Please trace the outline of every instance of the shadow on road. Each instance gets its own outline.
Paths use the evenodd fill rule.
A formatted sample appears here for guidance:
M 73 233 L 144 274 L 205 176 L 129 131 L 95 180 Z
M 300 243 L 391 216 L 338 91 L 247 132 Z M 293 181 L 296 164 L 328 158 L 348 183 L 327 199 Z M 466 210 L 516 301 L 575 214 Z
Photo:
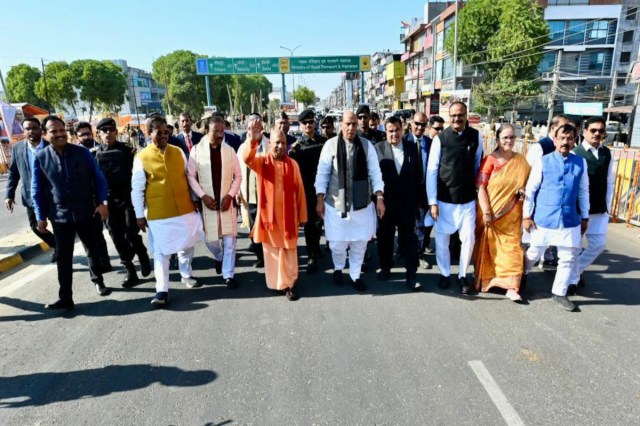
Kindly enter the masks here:
M 148 364 L 136 364 L 132 365 L 113 365 L 102 368 L 67 372 L 51 372 L 35 373 L 9 377 L 0 377 L 0 408 L 13 408 L 33 406 L 41 406 L 59 402 L 78 400 L 82 398 L 106 396 L 115 393 L 145 388 L 157 382 L 167 387 L 189 387 L 205 385 L 215 380 L 218 375 L 213 371 L 206 370 L 186 371 L 176 367 L 155 366 Z

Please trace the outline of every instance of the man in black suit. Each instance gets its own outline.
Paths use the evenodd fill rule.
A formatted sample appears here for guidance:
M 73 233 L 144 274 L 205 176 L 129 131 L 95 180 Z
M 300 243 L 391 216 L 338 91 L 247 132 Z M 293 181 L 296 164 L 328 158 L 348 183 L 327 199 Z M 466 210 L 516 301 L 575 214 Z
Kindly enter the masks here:
M 179 124 L 181 132 L 177 137 L 182 143 L 184 143 L 188 151 L 190 152 L 194 145 L 200 142 L 200 141 L 204 135 L 196 131 L 192 131 L 192 126 L 193 122 L 190 116 L 187 112 L 182 112 L 179 117 Z
M 380 142 L 385 140 L 385 132 L 370 127 L 370 109 L 368 105 L 359 105 L 356 112 L 356 115 L 358 119 L 359 136 L 369 140 L 375 145 Z
M 379 221 L 377 234 L 379 262 L 381 268 L 377 279 L 384 280 L 390 279 L 390 270 L 393 265 L 394 236 L 397 228 L 398 232 L 398 245 L 405 262 L 406 274 L 406 285 L 415 292 L 421 288 L 416 276 L 418 261 L 416 226 L 416 217 L 420 207 L 426 205 L 422 168 L 416 144 L 409 140 L 403 140 L 402 122 L 399 118 L 393 116 L 385 121 L 386 135 L 386 140 L 375 145 L 384 183 L 385 205 L 386 209 L 384 215 Z
M 55 239 L 52 233 L 44 233 L 38 230 L 37 223 L 33 207 L 31 192 L 31 185 L 33 160 L 36 154 L 50 144 L 42 138 L 42 130 L 40 122 L 37 118 L 26 118 L 21 122 L 27 139 L 17 143 L 12 147 L 11 158 L 11 163 L 9 171 L 4 203 L 8 211 L 12 214 L 15 202 L 15 194 L 20 179 L 22 179 L 21 197 L 22 205 L 25 206 L 31 230 L 50 247 L 53 251 L 51 258 L 51 263 L 56 263 Z
M 228 120 L 224 120 L 225 127 L 224 134 L 224 142 L 230 146 L 237 152 L 244 139 L 241 139 L 241 137 L 235 133 L 233 133 L 231 128 L 231 124 Z
M 403 137 L 403 140 L 411 141 L 415 143 L 419 154 L 421 170 L 423 177 L 422 187 L 424 191 L 424 198 L 426 201 L 426 170 L 429 152 L 433 138 L 444 129 L 444 119 L 439 116 L 433 116 L 428 119 L 426 115 L 422 112 L 416 112 L 411 122 L 411 131 Z M 434 251 L 430 249 L 430 236 L 433 226 L 433 222 L 431 216 L 427 214 L 426 206 L 420 210 L 417 224 L 418 248 L 420 266 L 425 269 L 429 269 L 431 266 L 424 256 L 425 251 L 431 254 Z M 425 226 L 425 216 L 429 223 Z M 429 125 L 428 133 L 426 130 Z

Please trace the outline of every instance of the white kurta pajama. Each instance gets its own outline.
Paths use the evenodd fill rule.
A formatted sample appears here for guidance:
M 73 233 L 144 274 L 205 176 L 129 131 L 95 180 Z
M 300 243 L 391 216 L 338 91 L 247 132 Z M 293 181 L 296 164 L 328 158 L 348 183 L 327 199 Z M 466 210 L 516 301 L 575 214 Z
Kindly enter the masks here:
M 367 245 L 376 233 L 377 217 L 374 203 L 369 203 L 365 208 L 355 211 L 351 208 L 346 217 L 342 218 L 341 212 L 324 201 L 325 209 L 324 223 L 326 240 L 330 242 L 334 270 L 341 270 L 345 268 L 347 257 L 347 249 L 349 249 L 349 274 L 352 280 L 359 279 Z M 338 174 L 337 153 L 337 136 L 325 142 L 321 153 L 315 183 L 316 194 L 324 194 L 326 199 L 332 174 Z M 369 179 L 373 194 L 384 189 L 384 185 L 375 148 L 371 142 L 364 138 L 360 138 L 363 144 L 367 144 L 367 166 Z M 349 154 L 346 163 L 351 164 Z M 350 144 L 349 140 L 345 140 L 345 144 Z
M 219 210 L 211 210 L 203 205 L 202 215 L 205 234 L 205 242 L 216 261 L 222 261 L 222 274 L 224 279 L 233 278 L 235 266 L 237 230 L 237 213 L 233 203 L 225 213 Z M 187 178 L 192 191 L 200 198 L 207 194 L 215 199 L 212 178 L 212 170 L 209 137 L 205 136 L 192 150 L 187 164 Z M 222 166 L 220 188 L 220 204 L 225 195 L 235 198 L 240 189 L 242 178 L 239 159 L 233 149 L 223 141 L 220 146 L 221 162 Z
M 202 221 L 198 212 L 194 211 L 183 215 L 175 217 L 147 221 L 148 245 L 154 259 L 154 270 L 157 292 L 167 292 L 169 288 L 169 267 L 170 255 L 177 253 L 179 270 L 182 278 L 189 278 L 192 274 L 191 262 L 193 257 L 195 244 L 203 238 Z M 147 179 L 141 160 L 136 156 L 133 163 L 131 199 L 137 218 L 146 217 L 145 194 Z M 180 151 L 185 161 L 185 173 L 186 171 L 186 156 Z
M 437 197 L 438 187 L 438 177 L 441 155 L 441 144 L 438 135 L 433 140 L 428 158 L 426 183 L 429 206 L 437 205 L 439 210 L 438 219 L 434 223 L 436 244 L 436 259 L 440 274 L 446 277 L 450 277 L 451 263 L 449 247 L 450 236 L 457 231 L 461 242 L 458 278 L 465 278 L 471 259 L 475 238 L 476 204 L 476 200 L 463 204 L 455 204 L 439 201 Z M 477 175 L 483 155 L 483 142 L 480 132 L 478 138 L 478 147 L 475 154 L 475 175 Z M 425 226 L 431 226 L 433 218 L 429 214 L 425 219 Z
M 558 296 L 565 296 L 569 285 L 571 276 L 581 245 L 581 225 L 565 228 L 561 221 L 558 229 L 552 229 L 539 226 L 530 233 L 530 245 L 525 254 L 525 274 L 529 273 L 535 264 L 539 261 L 547 247 L 556 246 L 558 254 L 558 264 L 551 293 Z M 526 194 L 523 209 L 523 218 L 529 218 L 533 216 L 537 192 L 542 183 L 542 160 L 538 159 L 533 163 L 526 187 Z M 586 162 L 583 158 L 583 172 L 579 183 L 578 196 L 578 205 L 581 212 L 589 212 L 589 186 Z M 582 218 L 587 218 L 589 213 L 582 213 Z M 572 153 L 568 155 L 576 155 Z
M 574 265 L 569 283 L 572 284 L 577 284 L 581 275 L 587 267 L 591 265 L 595 260 L 604 250 L 606 246 L 606 238 L 609 220 L 609 213 L 600 213 L 598 214 L 590 214 L 588 226 L 585 234 L 587 242 L 587 246 L 583 249 Z M 607 175 L 606 204 L 609 210 L 612 200 L 615 180 L 615 176 L 613 168 L 613 159 L 610 160 Z M 586 151 L 590 151 L 596 158 L 599 158 L 598 150 L 594 148 L 587 142 L 583 140 L 582 144 Z

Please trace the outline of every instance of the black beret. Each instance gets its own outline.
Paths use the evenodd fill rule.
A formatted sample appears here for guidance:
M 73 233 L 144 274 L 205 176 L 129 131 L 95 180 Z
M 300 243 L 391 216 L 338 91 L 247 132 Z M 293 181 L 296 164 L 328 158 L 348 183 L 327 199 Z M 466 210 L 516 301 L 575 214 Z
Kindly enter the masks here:
M 108 126 L 110 125 L 116 127 L 116 123 L 114 119 L 109 117 L 110 118 L 105 118 L 99 121 L 96 127 L 98 129 L 99 129 L 104 126 Z
M 305 109 L 307 110 L 303 110 L 299 115 L 299 120 L 302 121 L 311 119 L 315 119 L 315 115 L 314 111 L 310 109 Z
M 356 111 L 356 116 L 358 116 L 362 114 L 370 115 L 370 109 L 368 105 L 359 105 L 359 106 Z

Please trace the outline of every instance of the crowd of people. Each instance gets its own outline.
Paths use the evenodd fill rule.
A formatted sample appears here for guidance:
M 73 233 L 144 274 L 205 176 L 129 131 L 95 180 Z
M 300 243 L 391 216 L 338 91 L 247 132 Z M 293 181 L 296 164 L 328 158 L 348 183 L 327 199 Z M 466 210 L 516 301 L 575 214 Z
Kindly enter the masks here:
M 430 268 L 431 234 L 435 234 L 435 259 L 440 274 L 437 285 L 444 290 L 451 285 L 452 243 L 459 243 L 457 283 L 461 293 L 500 291 L 513 302 L 525 303 L 527 275 L 543 255 L 549 264 L 554 262 L 552 246 L 557 254 L 557 269 L 551 290 L 556 304 L 571 312 L 577 307 L 566 297 L 585 284 L 584 271 L 604 250 L 613 182 L 611 153 L 605 145 L 605 120 L 597 116 L 589 119 L 581 132 L 563 115 L 554 116 L 547 136 L 531 146 L 526 157 L 514 151 L 516 128 L 505 123 L 496 131 L 496 150 L 485 154 L 482 134 L 468 124 L 466 104 L 454 101 L 449 107 L 449 121 L 416 111 L 405 133 L 402 119 L 391 115 L 382 125 L 366 104 L 344 114 L 338 123 L 328 116 L 318 123 L 313 109 L 299 113 L 302 135 L 297 139 L 288 135 L 288 117 L 283 113 L 267 134 L 261 115 L 251 114 L 245 117 L 247 133 L 240 136 L 231 133 L 223 115 L 217 114 L 203 118 L 204 134 L 192 129 L 193 121 L 187 112 L 180 115 L 178 136 L 160 114 L 148 117 L 146 146 L 136 149 L 117 140 L 116 122 L 108 117 L 97 123 L 98 141 L 89 123 L 78 123 L 74 129 L 78 144 L 70 144 L 64 121 L 56 116 L 24 119 L 25 140 L 14 145 L 5 201 L 6 208 L 12 212 L 18 183 L 22 179 L 22 199 L 32 231 L 53 249 L 52 261 L 58 265 L 59 299 L 45 306 L 50 309 L 73 309 L 72 280 L 73 253 L 76 234 L 87 252 L 90 277 L 100 297 L 110 294 L 102 275 L 112 270 L 102 230 L 105 223 L 126 273 L 121 286 L 130 288 L 140 281 L 133 261 L 137 257 L 143 278 L 154 272 L 156 292 L 151 304 L 162 307 L 169 302 L 170 270 L 174 260 L 183 284 L 190 289 L 202 285 L 191 273 L 195 245 L 202 240 L 213 256 L 213 268 L 231 290 L 240 285 L 235 276 L 236 247 L 239 227 L 249 228 L 256 269 L 264 268 L 266 287 L 282 292 L 288 300 L 297 300 L 299 229 L 304 229 L 308 274 L 317 273 L 323 232 L 333 265 L 332 282 L 342 287 L 347 263 L 351 285 L 359 292 L 367 290 L 361 273 L 371 262 L 368 247 L 373 240 L 377 246 L 379 280 L 389 280 L 397 259 L 404 261 L 406 287 L 418 291 L 424 286 L 418 279 L 417 268 Z M 474 264 L 474 279 L 468 278 L 469 265 Z M 147 233 L 147 247 L 139 233 Z M 586 233 L 586 249 L 581 248 Z

